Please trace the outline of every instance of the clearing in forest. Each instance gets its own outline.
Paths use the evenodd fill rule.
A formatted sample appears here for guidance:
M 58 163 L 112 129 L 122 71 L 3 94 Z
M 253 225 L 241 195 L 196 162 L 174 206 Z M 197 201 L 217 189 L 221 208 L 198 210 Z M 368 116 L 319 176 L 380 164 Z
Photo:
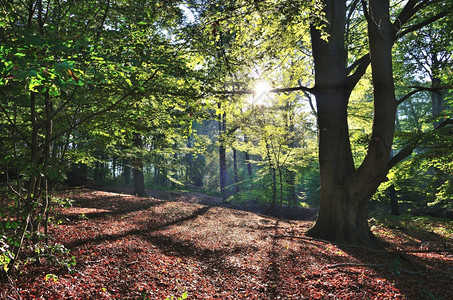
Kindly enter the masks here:
M 42 264 L 30 263 L 20 268 L 21 272 L 13 274 L 13 284 L 3 284 L 0 296 L 18 299 L 179 299 L 308 299 L 453 299 L 453 255 L 451 247 L 453 238 L 453 222 L 438 222 L 431 219 L 408 220 L 386 218 L 371 221 L 375 234 L 390 244 L 385 251 L 333 244 L 305 237 L 304 233 L 313 223 L 314 212 L 310 210 L 297 212 L 304 220 L 271 216 L 252 212 L 254 207 L 229 207 L 216 198 L 198 194 L 166 193 L 149 193 L 155 197 L 141 198 L 123 194 L 85 189 L 67 191 L 60 196 L 75 200 L 73 207 L 54 210 L 52 218 L 56 225 L 51 227 L 52 245 L 61 244 L 70 250 L 69 254 L 56 256 L 61 264 L 52 264 L 44 260 Z M 76 264 L 72 265 L 71 256 L 75 256 Z

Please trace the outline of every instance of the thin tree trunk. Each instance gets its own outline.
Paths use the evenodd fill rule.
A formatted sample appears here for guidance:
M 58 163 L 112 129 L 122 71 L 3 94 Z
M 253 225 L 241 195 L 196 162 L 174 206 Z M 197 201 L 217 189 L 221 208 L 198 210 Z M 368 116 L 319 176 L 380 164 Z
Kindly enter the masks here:
M 219 150 L 219 165 L 220 189 L 222 196 L 223 201 L 226 201 L 227 197 L 226 182 L 227 177 L 226 162 L 226 151 L 224 138 L 223 136 L 225 132 L 226 128 L 226 113 L 222 113 L 224 114 L 219 115 L 219 143 L 220 141 Z M 220 110 L 221 108 L 221 104 L 219 103 L 218 105 Z
M 100 165 L 99 161 L 96 161 L 95 164 L 94 173 L 93 178 L 94 176 L 94 181 L 97 183 L 101 182 L 100 181 Z
M 388 187 L 387 191 L 389 195 L 390 200 L 391 214 L 392 215 L 396 215 L 396 216 L 400 215 L 400 211 L 399 207 L 397 194 L 395 189 L 395 185 L 392 184 L 392 185 Z
M 245 155 L 245 160 L 247 168 L 248 178 L 251 179 L 252 179 L 253 174 L 252 171 L 252 166 L 250 162 L 250 156 L 248 152 L 246 150 Z M 248 138 L 245 134 L 244 136 L 244 142 L 247 143 L 248 143 Z
M 41 217 L 44 217 L 44 225 L 45 243 L 48 244 L 48 227 L 49 213 L 50 197 L 48 171 L 50 165 L 50 161 L 52 154 L 52 146 L 51 139 L 53 132 L 53 123 L 52 119 L 53 111 L 53 106 L 50 100 L 50 96 L 47 92 L 45 101 L 46 119 L 47 117 L 46 124 L 45 151 L 44 152 L 44 167 L 45 171 L 44 186 L 45 193 L 43 197 L 43 205 L 42 210 Z
M 286 174 L 287 180 L 286 180 L 289 197 L 289 203 L 297 204 L 298 202 L 296 190 L 296 179 L 295 174 L 294 172 L 287 169 L 286 172 Z
M 436 91 L 431 92 L 432 106 L 432 115 L 434 118 L 439 117 L 443 109 L 443 95 L 442 90 L 438 90 Z M 433 61 L 432 63 L 433 73 L 437 72 L 440 67 L 439 66 L 439 62 L 437 59 L 436 54 L 433 54 L 432 57 Z M 432 82 L 431 86 L 432 88 L 436 88 L 440 86 L 442 81 L 438 78 L 437 78 L 435 74 L 433 74 L 432 77 Z M 439 124 L 439 121 L 434 121 L 433 125 L 435 129 Z
M 129 161 L 127 160 L 123 160 L 123 172 L 124 182 L 128 187 L 130 184 L 130 170 Z
M 280 192 L 280 209 L 283 205 L 283 191 L 284 187 L 283 180 L 283 167 L 281 166 L 280 165 L 278 169 L 279 175 Z
M 234 177 L 234 182 L 235 192 L 236 194 L 239 193 L 239 178 L 238 174 L 237 157 L 237 150 L 233 148 L 233 159 Z
M 289 101 L 288 102 L 286 108 L 287 118 L 288 122 L 287 125 L 287 129 L 289 136 L 290 141 L 289 146 L 291 148 L 296 148 L 296 143 L 294 134 L 295 130 L 294 123 L 294 111 L 293 107 Z M 286 180 L 287 186 L 288 200 L 289 206 L 292 203 L 297 204 L 297 199 L 295 185 L 295 176 L 294 172 L 290 171 L 289 169 L 285 169 L 286 171 Z
M 140 157 L 135 157 L 134 162 L 133 170 L 134 190 L 134 194 L 137 196 L 141 197 L 145 197 L 147 196 L 144 182 L 143 165 L 143 161 L 142 157 L 138 156 Z M 134 146 L 138 148 L 138 149 L 142 149 L 143 147 L 143 142 L 141 136 L 138 134 L 134 134 Z
M 116 181 L 116 172 L 117 164 L 117 160 L 114 156 L 114 158 L 112 158 L 112 174 L 114 182 Z
M 28 181 L 27 194 L 24 200 L 23 211 L 21 211 L 21 216 L 22 220 L 17 231 L 20 232 L 20 240 L 15 242 L 12 248 L 13 257 L 8 264 L 8 270 L 11 270 L 14 265 L 19 258 L 19 256 L 28 226 L 33 227 L 33 221 L 31 217 L 33 214 L 34 201 L 40 196 L 36 193 L 39 191 L 38 186 L 40 183 L 37 174 L 39 174 L 38 169 L 38 153 L 39 149 L 38 142 L 38 127 L 36 111 L 36 93 L 32 92 L 30 94 L 30 115 L 32 131 L 31 132 L 30 155 L 30 168 L 32 168 L 32 172 L 30 172 L 30 177 Z M 33 235 L 33 228 L 30 228 L 30 231 Z
M 267 156 L 270 173 L 272 181 L 272 202 L 270 208 L 274 208 L 275 207 L 276 199 L 277 188 L 276 177 L 276 172 L 273 162 L 272 164 L 270 149 L 269 144 L 267 140 L 265 140 L 266 146 Z
M 250 156 L 248 152 L 245 152 L 245 158 L 247 166 L 247 171 L 249 179 L 252 179 L 253 175 L 252 168 L 250 161 Z
M 271 168 L 272 182 L 272 201 L 271 206 L 272 208 L 275 207 L 276 200 L 277 196 L 277 189 L 276 176 L 276 172 L 274 168 Z
M 186 167 L 185 182 L 186 186 L 194 184 L 193 183 L 192 176 L 191 176 L 193 172 L 193 156 L 192 152 L 189 151 L 186 155 L 185 159 L 186 163 Z M 193 147 L 192 137 L 190 134 L 187 139 L 187 147 L 188 149 L 192 149 Z

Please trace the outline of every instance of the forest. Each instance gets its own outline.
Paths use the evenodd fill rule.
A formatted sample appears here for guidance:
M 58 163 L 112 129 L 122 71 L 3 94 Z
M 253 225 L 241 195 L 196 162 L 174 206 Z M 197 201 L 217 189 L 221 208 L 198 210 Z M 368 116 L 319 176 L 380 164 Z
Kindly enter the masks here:
M 0 299 L 438 299 L 453 299 L 453 41 L 453 3 L 448 0 L 121 0 L 0 0 Z

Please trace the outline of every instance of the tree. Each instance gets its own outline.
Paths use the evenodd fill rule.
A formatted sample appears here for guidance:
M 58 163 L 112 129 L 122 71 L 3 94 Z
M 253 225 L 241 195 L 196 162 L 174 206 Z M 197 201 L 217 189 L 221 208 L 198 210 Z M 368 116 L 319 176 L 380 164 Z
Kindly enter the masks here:
M 134 158 L 133 167 L 133 171 L 134 191 L 134 195 L 141 197 L 146 197 L 147 195 L 145 187 L 143 168 L 144 163 L 143 162 L 143 157 L 139 154 Z M 137 148 L 137 150 L 141 152 L 143 149 L 143 143 L 142 138 L 139 133 L 134 133 L 133 141 L 133 145 Z
M 259 167 L 257 179 L 270 184 L 262 184 L 266 189 L 270 186 L 271 198 L 271 208 L 275 207 L 278 198 L 280 206 L 289 198 L 288 204 L 294 201 L 294 185 L 290 175 L 299 167 L 306 152 L 304 145 L 310 134 L 310 129 L 306 126 L 307 113 L 296 114 L 297 110 L 301 105 L 295 95 L 282 95 L 273 97 L 269 101 L 268 106 L 259 103 L 249 105 L 248 110 L 240 109 L 239 101 L 234 104 L 228 112 L 231 117 L 229 125 L 231 129 L 229 133 L 229 140 L 232 147 L 243 152 L 251 154 L 256 158 L 252 161 Z M 244 195 L 250 195 L 249 191 L 245 191 Z
M 315 88 L 320 133 L 319 140 L 319 158 L 321 177 L 321 202 L 318 218 L 314 226 L 308 233 L 313 236 L 341 242 L 368 244 L 375 244 L 374 237 L 369 228 L 367 218 L 367 209 L 371 197 L 382 182 L 386 180 L 386 176 L 391 164 L 389 160 L 394 131 L 397 102 L 395 98 L 392 64 L 392 47 L 398 33 L 402 35 L 444 16 L 445 12 L 433 13 L 432 17 L 414 25 L 400 33 L 400 29 L 418 12 L 432 2 L 409 1 L 392 24 L 390 17 L 389 1 L 373 1 L 362 2 L 368 28 L 369 55 L 364 56 L 351 66 L 358 68 L 349 76 L 346 64 L 347 54 L 344 40 L 347 18 L 346 1 L 323 1 L 327 22 L 325 31 L 329 34 L 327 41 L 323 40 L 319 29 L 311 27 L 316 81 Z M 374 112 L 372 131 L 367 153 L 359 168 L 355 169 L 349 143 L 346 109 L 350 92 L 364 72 L 370 60 L 373 80 Z
M 307 7 L 297 1 L 287 1 L 286 5 L 274 6 L 266 1 L 252 8 L 243 5 L 239 10 L 243 13 L 249 9 L 259 11 L 258 15 L 250 13 L 250 18 L 241 16 L 246 22 L 258 18 L 254 28 L 247 27 L 246 36 L 258 36 L 258 40 L 249 39 L 241 35 L 240 44 L 254 46 L 242 51 L 255 53 L 259 57 L 280 57 L 281 53 L 302 54 L 312 56 L 314 67 L 314 86 L 274 89 L 269 92 L 307 91 L 315 95 L 316 102 L 319 136 L 319 162 L 321 182 L 319 215 L 315 225 L 307 233 L 312 236 L 345 243 L 373 244 L 377 242 L 368 226 L 367 211 L 370 199 L 382 182 L 386 181 L 387 171 L 404 157 L 405 152 L 400 152 L 389 160 L 393 141 L 397 104 L 408 98 L 409 94 L 396 101 L 392 61 L 392 48 L 394 43 L 402 37 L 442 18 L 451 18 L 452 7 L 445 1 L 408 1 L 402 6 L 398 3 L 391 7 L 389 1 L 378 0 L 362 1 L 332 1 L 313 1 L 314 7 Z M 373 89 L 373 120 L 366 154 L 361 162 L 355 164 L 350 143 L 348 121 L 348 105 L 351 93 L 370 65 Z M 306 41 L 303 37 L 305 28 L 302 21 L 310 20 L 311 52 L 295 47 L 300 43 Z M 259 56 L 256 49 L 266 49 L 266 53 Z M 420 20 L 413 17 L 422 12 L 424 17 Z M 280 48 L 272 47 L 272 43 L 282 45 Z M 390 9 L 396 18 L 391 19 Z M 288 7 L 297 8 L 288 12 Z
M 64 178 L 67 167 L 71 164 L 92 162 L 91 147 L 84 148 L 83 141 L 92 142 L 102 136 L 106 141 L 109 134 L 100 130 L 107 124 L 116 131 L 121 132 L 120 123 L 115 123 L 105 115 L 117 117 L 119 113 L 127 114 L 130 108 L 142 103 L 143 97 L 148 99 L 147 106 L 153 105 L 170 110 L 160 113 L 168 115 L 163 119 L 175 127 L 175 122 L 181 127 L 195 110 L 196 104 L 189 101 L 198 95 L 197 76 L 192 67 L 190 53 L 186 47 L 183 26 L 178 26 L 183 19 L 181 9 L 176 2 L 162 10 L 159 2 L 140 0 L 131 3 L 124 1 L 107 1 L 101 5 L 92 1 L 2 1 L 0 13 L 0 88 L 0 116 L 2 148 L 1 169 L 14 170 L 24 175 L 14 185 L 8 182 L 9 194 L 16 202 L 14 212 L 1 209 L 0 214 L 14 220 L 14 228 L 4 228 L 12 248 L 12 258 L 5 270 L 9 270 L 18 258 L 25 238 L 30 235 L 36 241 L 40 225 L 45 221 L 50 203 L 51 184 Z M 160 106 L 157 97 L 178 98 L 173 105 Z M 83 135 L 98 130 L 91 140 Z

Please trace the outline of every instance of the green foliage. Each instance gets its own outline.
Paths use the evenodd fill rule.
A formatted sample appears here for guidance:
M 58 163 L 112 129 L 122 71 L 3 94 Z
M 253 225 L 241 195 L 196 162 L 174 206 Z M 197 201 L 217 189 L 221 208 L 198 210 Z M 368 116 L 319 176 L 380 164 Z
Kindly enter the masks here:
M 48 203 L 48 196 L 58 183 L 81 177 L 77 184 L 118 184 L 131 169 L 144 173 L 147 187 L 180 188 L 186 185 L 218 192 L 218 146 L 227 147 L 228 174 L 238 180 L 229 179 L 230 190 L 237 185 L 240 192 L 233 196 L 236 201 L 255 201 L 290 203 L 294 193 L 308 205 L 318 206 L 320 185 L 316 139 L 318 132 L 311 96 L 302 92 L 240 95 L 224 91 L 251 91 L 257 81 L 265 81 L 274 88 L 282 87 L 313 86 L 313 54 L 310 46 L 310 28 L 325 28 L 322 1 L 230 1 L 186 2 L 175 1 L 163 4 L 159 1 L 108 1 L 101 5 L 94 1 L 47 1 L 45 7 L 37 3 L 32 11 L 25 1 L 13 0 L 2 3 L 0 14 L 0 139 L 0 177 L 9 189 L 0 207 L 1 233 L 10 252 L 2 261 L 6 264 L 6 257 L 16 259 L 24 237 L 39 238 L 39 229 L 52 207 L 71 204 L 67 200 L 54 198 Z M 385 189 L 391 184 L 395 186 L 400 200 L 415 212 L 439 210 L 451 212 L 453 191 L 451 126 L 432 131 L 433 126 L 451 117 L 452 93 L 435 91 L 416 93 L 398 105 L 397 131 L 393 147 L 395 154 L 412 146 L 414 154 L 394 168 L 374 199 L 387 203 Z M 451 83 L 451 15 L 403 37 L 394 46 L 394 66 L 397 95 L 400 100 L 416 86 L 434 88 Z M 356 167 L 360 166 L 367 152 L 373 115 L 371 74 L 367 72 L 353 89 L 348 106 L 349 137 Z M 367 25 L 358 1 L 348 1 L 349 12 L 345 35 L 349 75 L 353 76 L 356 60 L 368 52 Z M 442 10 L 442 1 L 425 7 L 406 26 L 411 26 Z M 225 114 L 227 131 L 219 133 L 215 119 Z M 239 166 L 235 171 L 230 149 L 237 150 Z M 437 113 L 432 113 L 436 94 L 442 98 Z M 403 4 L 394 3 L 392 14 L 397 16 Z M 196 20 L 188 20 L 185 10 L 193 11 Z M 247 164 L 253 164 L 253 176 L 249 177 Z M 30 232 L 27 222 L 19 222 L 29 218 L 34 227 Z M 327 32 L 320 32 L 324 41 L 330 38 Z M 244 153 L 251 157 L 247 162 Z
M 300 170 L 300 180 L 299 178 L 301 194 L 300 195 L 300 200 L 306 203 L 312 207 L 319 207 L 320 195 L 320 183 L 319 168 L 317 163 L 313 162 L 312 164 Z
M 170 296 L 165 299 L 167 300 L 183 300 L 188 298 L 188 294 L 189 293 L 185 292 L 179 297 L 173 296 L 170 297 Z
M 164 10 L 156 8 L 157 2 L 139 1 L 132 3 L 121 1 L 110 1 L 100 6 L 94 2 L 48 2 L 45 6 L 33 4 L 33 11 L 23 1 L 9 1 L 2 4 L 0 15 L 0 29 L 4 42 L 0 47 L 0 136 L 2 140 L 0 166 L 2 175 L 14 170 L 20 174 L 14 184 L 17 194 L 16 211 L 5 212 L 9 218 L 32 218 L 31 222 L 36 226 L 31 233 L 27 231 L 25 222 L 9 232 L 13 241 L 23 241 L 22 237 L 33 236 L 45 218 L 46 212 L 54 203 L 47 204 L 47 196 L 58 181 L 64 181 L 71 165 L 77 163 L 89 165 L 107 161 L 106 157 L 125 158 L 129 155 L 143 155 L 143 159 L 151 160 L 146 152 L 152 149 L 154 156 L 162 156 L 167 159 L 168 149 L 174 148 L 177 140 L 189 133 L 192 121 L 202 116 L 201 103 L 197 102 L 204 77 L 201 70 L 194 70 L 191 51 L 187 51 L 185 42 L 189 39 L 182 25 L 182 13 L 178 3 L 173 3 Z M 131 138 L 135 134 L 144 135 L 152 146 L 135 151 Z M 16 245 L 17 254 L 22 245 Z M 13 181 L 8 179 L 8 184 L 12 186 Z
M 402 229 L 407 230 L 411 232 L 416 232 L 421 233 L 426 232 L 431 234 L 435 234 L 447 241 L 453 239 L 453 222 L 448 219 L 434 217 L 428 216 L 416 216 L 409 214 L 404 214 L 399 216 L 387 215 L 381 215 L 370 220 L 370 225 L 376 225 L 383 226 L 389 228 Z
M 397 139 L 396 148 L 404 149 L 406 147 L 411 147 L 412 143 L 417 146 L 412 156 L 397 165 L 388 175 L 389 181 L 382 185 L 381 189 L 376 198 L 386 199 L 384 191 L 391 183 L 395 186 L 400 201 L 408 203 L 412 207 L 405 207 L 410 209 L 415 213 L 428 213 L 447 216 L 452 214 L 451 198 L 452 196 L 452 182 L 450 174 L 453 172 L 453 157 L 450 150 L 453 146 L 451 139 L 449 126 L 434 131 L 430 130 L 425 132 L 397 132 L 396 137 Z
M 56 197 L 52 197 L 51 201 L 57 206 L 65 208 L 69 208 L 69 207 L 73 206 L 74 202 L 74 200 L 69 198 Z
M 42 261 L 44 259 L 46 263 L 53 266 L 57 266 L 61 267 L 70 272 L 72 272 L 77 263 L 75 256 L 69 256 L 70 252 L 64 245 L 57 243 L 53 245 L 40 244 L 35 247 L 35 256 L 30 260 L 38 260 L 38 259 Z
M 47 282 L 51 280 L 55 283 L 58 282 L 58 276 L 54 274 L 50 273 L 48 274 L 46 274 L 45 279 L 46 283 Z
M 185 292 L 180 296 L 179 297 L 175 296 L 169 296 L 164 300 L 181 300 L 188 299 L 188 294 L 189 293 Z M 144 291 L 142 291 L 141 295 L 143 300 L 150 300 L 152 299 L 147 297 L 147 293 Z
M 10 265 L 10 260 L 14 258 L 14 254 L 9 250 L 10 247 L 8 242 L 6 241 L 8 240 L 6 236 L 0 236 L 0 268 L 4 270 L 6 272 L 8 272 Z
M 432 92 L 421 89 L 399 104 L 398 110 L 394 148 L 396 154 L 409 148 L 414 148 L 413 154 L 394 168 L 389 177 L 391 181 L 383 187 L 394 184 L 400 201 L 406 206 L 410 204 L 412 212 L 419 214 L 427 213 L 448 216 L 453 213 L 451 204 L 452 194 L 451 182 L 452 162 L 451 149 L 453 145 L 451 141 L 451 125 L 433 130 L 437 125 L 451 118 L 451 92 L 447 89 L 436 89 L 442 86 L 448 86 L 451 82 L 450 75 L 452 66 L 451 45 L 447 32 L 451 31 L 451 18 L 443 18 L 407 35 L 394 47 L 394 57 L 395 81 L 397 85 L 397 97 L 402 99 L 417 87 L 433 88 Z M 442 6 L 436 4 L 423 11 L 411 21 L 416 23 L 426 19 L 427 15 L 442 11 Z M 385 196 L 381 190 L 381 196 Z

